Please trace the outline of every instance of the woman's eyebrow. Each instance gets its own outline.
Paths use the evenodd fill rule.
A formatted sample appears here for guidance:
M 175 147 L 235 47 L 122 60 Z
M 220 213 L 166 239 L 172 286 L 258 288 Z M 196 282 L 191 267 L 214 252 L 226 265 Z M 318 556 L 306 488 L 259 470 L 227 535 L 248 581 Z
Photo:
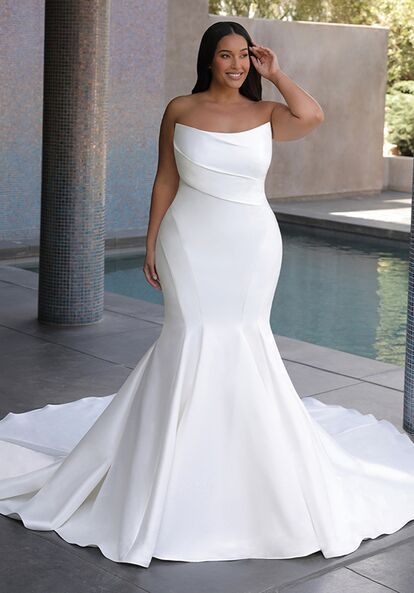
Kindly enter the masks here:
M 219 50 L 219 52 L 226 51 L 226 52 L 233 53 L 231 50 L 226 49 L 223 49 Z M 248 50 L 248 47 L 244 47 L 246 48 L 242 48 L 241 50 L 238 51 L 243 51 Z

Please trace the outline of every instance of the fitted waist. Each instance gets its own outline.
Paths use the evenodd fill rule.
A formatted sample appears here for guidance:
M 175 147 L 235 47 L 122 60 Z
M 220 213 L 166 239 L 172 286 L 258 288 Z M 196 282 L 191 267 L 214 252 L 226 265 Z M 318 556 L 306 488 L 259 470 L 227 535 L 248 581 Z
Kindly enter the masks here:
M 221 171 L 200 165 L 191 160 L 187 159 L 184 155 L 176 153 L 177 166 L 180 177 L 180 184 L 184 184 L 209 195 L 226 200 L 255 205 L 261 205 L 267 202 L 265 191 L 265 180 Z

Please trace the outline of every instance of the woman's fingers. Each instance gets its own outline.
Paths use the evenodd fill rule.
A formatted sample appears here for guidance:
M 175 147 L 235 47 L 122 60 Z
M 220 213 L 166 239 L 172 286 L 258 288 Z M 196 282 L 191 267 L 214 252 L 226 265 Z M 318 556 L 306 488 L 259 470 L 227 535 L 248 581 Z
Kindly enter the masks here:
M 269 53 L 257 47 L 253 48 L 252 48 L 256 55 L 252 55 L 251 57 L 257 59 L 261 61 L 265 59 L 269 56 Z
M 272 52 L 273 51 L 269 48 L 262 46 L 255 45 L 255 46 L 251 48 L 254 51 L 259 54 L 266 55 L 270 55 Z
M 146 265 L 145 263 L 143 270 L 146 278 L 150 285 L 159 290 L 161 290 L 161 286 L 155 266 L 147 263 Z

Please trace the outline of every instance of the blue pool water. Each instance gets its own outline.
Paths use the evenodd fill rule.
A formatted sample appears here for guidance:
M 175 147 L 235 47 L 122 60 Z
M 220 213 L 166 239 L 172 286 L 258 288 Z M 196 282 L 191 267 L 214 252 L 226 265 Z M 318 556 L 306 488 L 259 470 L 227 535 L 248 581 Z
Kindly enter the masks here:
M 272 307 L 271 324 L 274 333 L 387 362 L 404 366 L 408 279 L 408 244 L 360 236 L 355 234 L 335 232 L 286 223 L 280 223 L 283 245 L 282 268 Z M 105 289 L 114 292 L 156 303 L 163 304 L 162 294 L 147 283 L 142 271 L 144 256 L 124 256 L 120 258 L 107 257 L 105 268 Z

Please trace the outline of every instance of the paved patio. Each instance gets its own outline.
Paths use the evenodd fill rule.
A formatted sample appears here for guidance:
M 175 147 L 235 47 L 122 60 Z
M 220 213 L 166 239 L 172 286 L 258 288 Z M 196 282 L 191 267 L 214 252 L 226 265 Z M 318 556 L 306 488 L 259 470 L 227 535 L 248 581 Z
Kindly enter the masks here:
M 153 560 L 149 568 L 111 562 L 97 549 L 68 544 L 55 533 L 28 530 L 18 521 L 0 515 L 1 591 L 9 593 L 130 593 L 134 592 L 161 593 L 385 593 L 390 591 L 414 593 L 414 570 L 411 562 L 414 552 L 414 520 L 395 533 L 364 541 L 355 553 L 327 560 L 318 552 L 304 558 L 281 560 L 244 560 L 194 563 Z M 110 293 L 105 294 L 105 316 L 100 323 L 88 327 L 59 329 L 39 324 L 36 319 L 37 303 L 37 274 L 10 266 L 0 266 L 0 349 L 1 359 L 0 418 L 10 411 L 19 412 L 52 403 L 65 402 L 88 395 L 105 395 L 116 392 L 140 358 L 160 333 L 163 316 L 162 306 Z M 342 404 L 390 420 L 402 431 L 403 369 L 397 366 L 279 336 L 274 336 L 290 375 L 300 396 L 314 395 L 323 401 Z
M 272 207 L 279 221 L 312 226 L 334 230 L 338 230 L 371 236 L 404 241 L 408 241 L 409 237 L 411 217 L 411 193 L 388 190 L 372 195 L 334 196 L 314 197 L 285 200 L 269 200 Z

